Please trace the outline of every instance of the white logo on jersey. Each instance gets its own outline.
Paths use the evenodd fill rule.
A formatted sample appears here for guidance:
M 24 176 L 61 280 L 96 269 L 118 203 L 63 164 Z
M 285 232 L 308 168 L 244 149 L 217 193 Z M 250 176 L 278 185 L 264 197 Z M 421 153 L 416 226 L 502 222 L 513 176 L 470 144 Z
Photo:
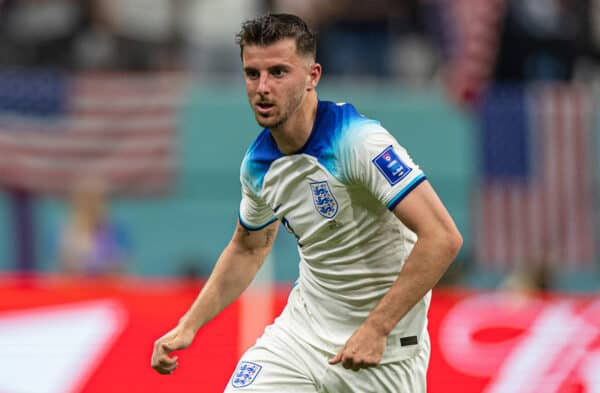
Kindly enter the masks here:
M 338 203 L 330 189 L 327 181 L 322 181 L 318 182 L 309 183 L 312 191 L 313 200 L 315 207 L 319 214 L 326 218 L 330 219 L 336 216 L 338 209 Z

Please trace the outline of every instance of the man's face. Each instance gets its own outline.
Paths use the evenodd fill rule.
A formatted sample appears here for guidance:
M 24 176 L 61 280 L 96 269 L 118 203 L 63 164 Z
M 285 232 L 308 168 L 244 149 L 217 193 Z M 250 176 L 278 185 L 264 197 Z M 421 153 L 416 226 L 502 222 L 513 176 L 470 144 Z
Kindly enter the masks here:
M 299 55 L 296 51 L 296 45 L 294 40 L 290 38 L 281 40 L 267 46 L 250 45 L 244 47 L 242 58 L 246 87 L 248 98 L 258 123 L 263 127 L 270 128 L 276 128 L 283 125 L 299 108 L 308 90 L 312 87 L 311 80 L 311 69 L 314 63 L 309 57 Z

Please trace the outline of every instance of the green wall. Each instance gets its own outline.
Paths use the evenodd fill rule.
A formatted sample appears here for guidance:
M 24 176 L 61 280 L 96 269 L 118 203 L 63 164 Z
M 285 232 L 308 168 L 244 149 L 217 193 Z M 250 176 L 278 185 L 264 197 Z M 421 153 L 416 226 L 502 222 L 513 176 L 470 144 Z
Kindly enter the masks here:
M 179 138 L 180 167 L 175 191 L 166 198 L 154 198 L 139 200 L 113 200 L 112 215 L 130 227 L 134 245 L 134 256 L 130 271 L 135 274 L 148 275 L 175 275 L 180 273 L 185 260 L 190 260 L 203 272 L 209 271 L 218 255 L 230 238 L 234 228 L 240 196 L 239 179 L 239 165 L 244 152 L 259 130 L 250 111 L 241 82 L 213 84 L 197 81 L 189 88 L 187 104 L 182 110 Z M 326 100 L 351 102 L 366 116 L 378 119 L 409 151 L 414 159 L 424 170 L 455 219 L 466 240 L 464 251 L 470 247 L 469 198 L 474 165 L 473 132 L 472 121 L 446 101 L 441 91 L 409 90 L 369 85 L 360 86 L 326 85 L 320 87 L 320 98 Z M 51 244 L 58 224 L 65 213 L 63 201 L 51 198 L 41 198 L 36 202 L 35 213 L 37 226 L 39 263 L 42 269 L 51 271 L 57 268 L 51 253 Z M 281 280 L 293 280 L 297 273 L 297 257 L 293 237 L 281 230 L 274 251 L 276 277 Z M 10 213 L 5 196 L 0 196 L 0 268 L 5 270 L 14 265 L 11 261 L 12 248 Z

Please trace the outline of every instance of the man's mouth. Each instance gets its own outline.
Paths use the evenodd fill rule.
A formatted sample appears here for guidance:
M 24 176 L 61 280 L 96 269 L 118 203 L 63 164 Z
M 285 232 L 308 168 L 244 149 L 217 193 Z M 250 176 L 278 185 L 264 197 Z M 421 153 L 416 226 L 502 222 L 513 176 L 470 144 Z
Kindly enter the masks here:
M 272 103 L 264 102 L 260 102 L 256 104 L 257 111 L 262 114 L 266 114 L 271 111 L 271 110 L 274 106 L 274 104 Z

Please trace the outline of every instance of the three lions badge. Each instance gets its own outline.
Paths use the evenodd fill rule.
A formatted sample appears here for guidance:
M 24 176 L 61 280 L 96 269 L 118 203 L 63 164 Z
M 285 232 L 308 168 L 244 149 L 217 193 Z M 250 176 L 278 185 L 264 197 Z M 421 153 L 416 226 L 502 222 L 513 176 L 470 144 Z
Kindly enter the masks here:
M 262 366 L 255 363 L 246 361 L 239 362 L 239 364 L 231 380 L 232 386 L 236 388 L 241 388 L 246 387 L 252 384 L 255 380 L 262 368 Z
M 333 194 L 330 189 L 327 181 L 321 181 L 319 182 L 314 182 L 310 183 L 310 185 L 312 192 L 313 201 L 316 209 L 320 215 L 328 219 L 334 218 L 337 213 L 339 205 Z

